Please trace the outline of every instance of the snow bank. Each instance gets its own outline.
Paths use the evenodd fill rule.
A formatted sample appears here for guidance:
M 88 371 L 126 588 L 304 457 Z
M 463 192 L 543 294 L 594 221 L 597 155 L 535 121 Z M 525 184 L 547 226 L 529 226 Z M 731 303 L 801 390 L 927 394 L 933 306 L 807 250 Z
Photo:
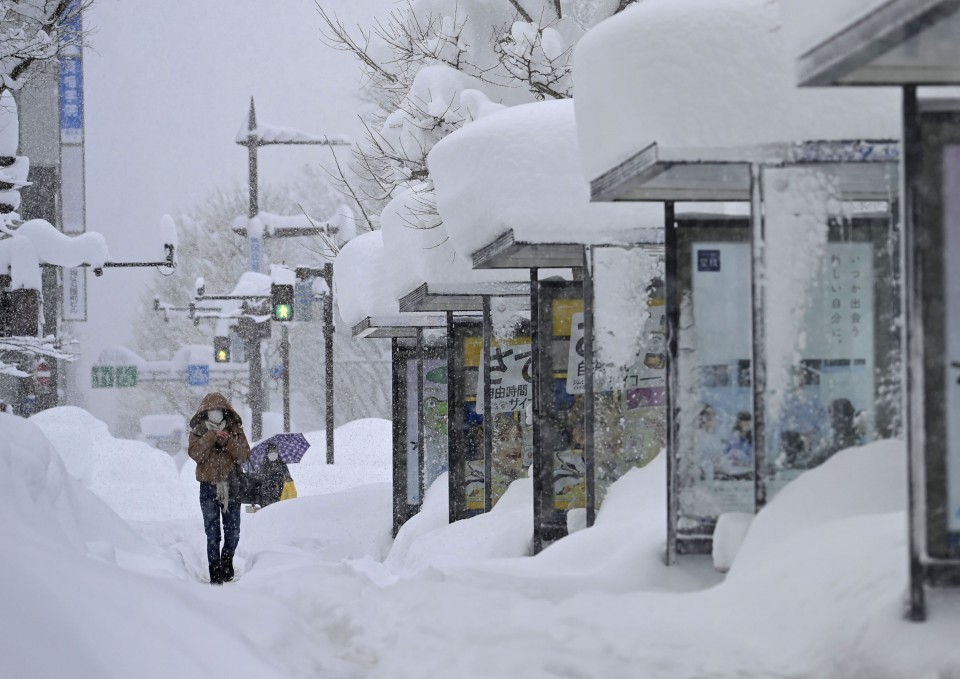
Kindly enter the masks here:
M 900 135 L 900 99 L 897 90 L 868 88 L 797 88 L 792 51 L 788 48 L 777 0 L 646 0 L 597 25 L 576 46 L 574 56 L 575 101 L 580 145 L 587 179 L 595 179 L 651 144 L 677 148 L 730 147 L 812 140 L 866 139 L 897 139 Z M 827 9 L 825 2 L 805 2 L 811 13 Z
M 120 679 L 134 675 L 148 679 L 175 676 L 202 676 L 215 670 L 233 677 L 285 676 L 282 670 L 263 657 L 265 643 L 250 635 L 243 611 L 258 610 L 257 621 L 267 625 L 282 621 L 278 606 L 265 597 L 224 599 L 208 587 L 195 592 L 196 585 L 170 579 L 171 569 L 165 557 L 130 531 L 129 526 L 69 475 L 57 453 L 34 422 L 0 412 L 0 516 L 0 579 L 11 585 L 0 589 L 0 674 L 12 677 L 82 676 Z M 313 659 L 315 669 L 336 670 L 335 661 L 320 663 Z M 292 628 L 293 639 L 304 649 L 303 635 Z M 58 413 L 47 414 L 49 425 Z
M 128 520 L 158 520 L 196 514 L 196 481 L 191 485 L 178 470 L 174 457 L 143 442 L 112 438 L 105 423 L 80 408 L 65 406 L 43 411 L 31 417 L 29 421 L 39 428 L 57 451 L 71 475 L 99 497 L 116 513 Z M 191 471 L 196 467 L 191 464 L 186 467 Z
M 482 118 L 445 137 L 430 153 L 428 162 L 434 182 L 438 209 L 456 250 L 469 260 L 473 253 L 509 229 L 513 229 L 517 240 L 548 243 L 632 242 L 638 239 L 662 238 L 663 214 L 661 205 L 613 204 L 592 204 L 581 164 L 573 102 L 566 100 L 516 106 Z
M 326 465 L 326 431 L 304 432 L 304 434 L 311 446 L 300 463 L 290 466 L 291 474 L 294 478 L 300 495 L 315 495 L 351 489 L 369 483 L 384 483 L 392 481 L 392 426 L 389 420 L 374 418 L 367 418 L 350 422 L 337 428 L 334 433 L 335 464 Z M 393 511 L 388 509 L 387 516 Z
M 906 511 L 907 501 L 906 458 L 904 442 L 896 440 L 882 440 L 864 446 L 841 451 L 818 467 L 805 472 L 784 488 L 754 520 L 731 570 L 731 578 L 738 577 L 738 570 L 749 570 L 748 564 L 759 565 L 778 543 L 821 525 L 854 517 Z

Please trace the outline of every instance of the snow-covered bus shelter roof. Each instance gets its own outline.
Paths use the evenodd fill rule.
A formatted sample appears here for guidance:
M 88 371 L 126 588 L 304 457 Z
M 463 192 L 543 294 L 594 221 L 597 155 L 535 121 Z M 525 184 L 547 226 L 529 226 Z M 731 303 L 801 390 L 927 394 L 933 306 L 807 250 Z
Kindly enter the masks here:
M 476 268 L 561 268 L 583 265 L 583 245 L 594 243 L 632 243 L 663 242 L 663 209 L 659 206 L 591 204 L 588 185 L 581 162 L 572 100 L 533 103 L 512 107 L 476 120 L 444 138 L 430 152 L 428 160 L 436 191 L 437 206 L 454 248 Z M 491 253 L 495 245 L 496 258 L 477 258 L 481 252 Z
M 408 314 L 379 317 L 368 316 L 352 327 L 352 335 L 356 338 L 415 338 L 419 329 L 434 328 L 445 328 L 447 324 L 446 315 Z
M 530 292 L 529 282 L 488 282 L 441 284 L 424 283 L 399 299 L 400 312 L 444 312 L 448 311 L 471 312 L 479 312 L 483 310 L 483 298 L 494 296 L 529 296 Z
M 646 0 L 601 23 L 577 44 L 574 62 L 575 98 L 580 145 L 594 200 L 745 200 L 751 163 L 825 162 L 864 140 L 897 140 L 900 135 L 899 93 L 881 90 L 807 90 L 796 88 L 792 54 L 785 36 L 781 4 L 768 0 Z M 635 191 L 655 180 L 660 191 Z M 813 148 L 828 159 L 810 157 Z M 873 150 L 861 157 L 871 160 Z
M 808 0 L 788 0 L 789 33 L 797 58 L 798 83 L 802 85 L 913 85 L 960 84 L 960 0 L 832 0 L 828 2 L 812 2 Z

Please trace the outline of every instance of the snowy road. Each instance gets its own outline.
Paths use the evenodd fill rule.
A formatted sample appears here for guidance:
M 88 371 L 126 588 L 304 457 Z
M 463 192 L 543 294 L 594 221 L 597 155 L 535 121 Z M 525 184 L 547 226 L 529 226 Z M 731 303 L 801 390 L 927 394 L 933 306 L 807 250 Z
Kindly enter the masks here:
M 574 534 L 530 558 L 530 479 L 517 481 L 490 514 L 447 526 L 442 482 L 429 494 L 422 512 L 390 540 L 389 424 L 371 419 L 338 430 L 342 460 L 328 468 L 320 454 L 293 469 L 302 496 L 243 516 L 237 582 L 219 587 L 206 583 L 204 539 L 192 470 L 139 443 L 112 439 L 101 424 L 78 409 L 58 409 L 30 422 L 2 415 L 5 435 L 0 441 L 0 510 L 11 520 L 1 523 L 0 675 L 15 677 L 360 677 L 687 678 L 718 677 L 960 677 L 960 602 L 934 598 L 932 620 L 924 625 L 905 623 L 899 614 L 906 574 L 901 443 L 887 442 L 845 452 L 789 487 L 754 522 L 726 578 L 700 558 L 667 569 L 663 564 L 664 466 L 660 460 L 614 484 L 594 527 Z

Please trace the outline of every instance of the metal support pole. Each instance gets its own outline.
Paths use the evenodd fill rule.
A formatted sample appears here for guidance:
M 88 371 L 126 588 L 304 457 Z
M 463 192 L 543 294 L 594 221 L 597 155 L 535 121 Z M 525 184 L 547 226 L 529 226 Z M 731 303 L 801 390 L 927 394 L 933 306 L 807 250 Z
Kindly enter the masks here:
M 324 297 L 323 308 L 324 337 L 325 347 L 325 398 L 326 420 L 326 464 L 334 464 L 334 334 L 333 311 L 333 266 L 330 262 L 324 265 L 323 274 L 328 290 Z
M 249 341 L 245 349 L 249 366 L 249 379 L 251 414 L 252 418 L 251 427 L 251 436 L 253 441 L 258 441 L 262 436 L 263 406 L 262 361 L 261 350 L 261 339 L 257 337 Z
M 754 455 L 754 468 L 755 512 L 759 512 L 765 505 L 767 500 L 766 475 L 765 408 L 766 373 L 765 328 L 764 318 L 766 273 L 765 268 L 765 228 L 762 210 L 762 168 L 757 164 L 751 164 L 751 277 L 752 333 L 751 377 L 753 408 L 752 426 Z
M 533 489 L 533 552 L 536 554 L 543 550 L 542 521 L 542 469 L 544 465 L 542 447 L 540 418 L 541 414 L 539 386 L 539 367 L 541 347 L 538 329 L 539 319 L 539 305 L 538 272 L 537 268 L 530 268 L 531 342 L 531 365 L 533 369 L 533 379 L 531 384 L 532 404 L 532 429 L 534 449 L 533 454 L 533 477 L 532 481 Z
M 596 515 L 596 463 L 594 423 L 595 419 L 594 358 L 594 310 L 593 273 L 591 262 L 593 254 L 591 247 L 584 247 L 583 287 L 584 313 L 584 351 L 583 356 L 585 377 L 584 394 L 584 448 L 586 487 L 586 522 L 588 527 L 594 526 Z
M 492 338 L 492 327 L 491 298 L 487 295 L 483 295 L 482 302 L 483 328 L 482 333 L 483 343 L 481 363 L 484 405 L 483 410 L 484 482 L 484 511 L 489 512 L 492 508 L 493 441 L 493 432 L 494 424 L 492 415 L 490 362 Z
M 290 432 L 291 425 L 290 420 L 290 353 L 289 330 L 287 325 L 283 325 L 281 332 L 281 345 L 282 383 L 283 423 L 283 428 L 284 432 Z
M 252 220 L 259 213 L 258 196 L 258 164 L 257 151 L 259 144 L 257 133 L 256 115 L 253 96 L 251 98 L 248 120 L 248 134 L 245 145 L 248 151 L 248 194 L 249 198 L 248 211 L 248 219 Z M 261 243 L 254 244 L 253 230 L 248 222 L 247 228 L 248 264 L 249 271 L 260 272 L 262 268 Z
M 923 312 L 924 306 L 922 276 L 923 249 L 919 239 L 923 222 L 920 218 L 920 200 L 923 189 L 922 164 L 922 142 L 916 86 L 903 87 L 902 104 L 904 160 L 902 166 L 905 188 L 902 201 L 903 217 L 903 273 L 905 300 L 903 307 L 904 325 L 904 349 L 906 357 L 905 404 L 906 438 L 908 466 L 907 473 L 908 487 L 909 593 L 906 616 L 910 621 L 921 622 L 926 619 L 925 577 L 922 559 L 922 522 L 926 514 L 918 504 L 923 496 L 918 487 L 923 477 L 922 467 L 925 459 L 926 434 L 924 428 L 924 341 Z
M 664 203 L 665 235 L 665 293 L 667 328 L 666 398 L 667 406 L 666 422 L 667 430 L 666 452 L 667 482 L 667 537 L 665 562 L 668 567 L 677 563 L 677 527 L 679 511 L 679 490 L 677 461 L 679 433 L 678 417 L 679 385 L 678 354 L 680 325 L 680 285 L 678 259 L 678 235 L 675 220 L 675 205 L 672 200 Z

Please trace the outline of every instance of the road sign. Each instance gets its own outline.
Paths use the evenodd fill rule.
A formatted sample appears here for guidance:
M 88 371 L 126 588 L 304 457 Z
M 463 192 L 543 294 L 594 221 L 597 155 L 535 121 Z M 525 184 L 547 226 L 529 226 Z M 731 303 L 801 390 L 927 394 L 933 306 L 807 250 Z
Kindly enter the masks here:
M 116 385 L 118 388 L 131 387 L 137 386 L 138 380 L 138 368 L 135 366 L 117 366 L 115 370 L 116 380 Z
M 283 365 L 276 365 L 271 367 L 269 373 L 271 378 L 276 379 L 281 379 L 283 376 Z
M 40 361 L 36 366 L 35 373 L 35 380 L 39 386 L 50 386 L 52 379 L 52 373 L 49 364 L 44 361 Z
M 187 384 L 190 386 L 208 386 L 210 381 L 209 374 L 209 365 L 204 365 L 196 364 L 187 366 Z
M 93 366 L 92 371 L 92 388 L 109 388 L 114 386 L 115 379 L 114 376 L 114 366 Z

